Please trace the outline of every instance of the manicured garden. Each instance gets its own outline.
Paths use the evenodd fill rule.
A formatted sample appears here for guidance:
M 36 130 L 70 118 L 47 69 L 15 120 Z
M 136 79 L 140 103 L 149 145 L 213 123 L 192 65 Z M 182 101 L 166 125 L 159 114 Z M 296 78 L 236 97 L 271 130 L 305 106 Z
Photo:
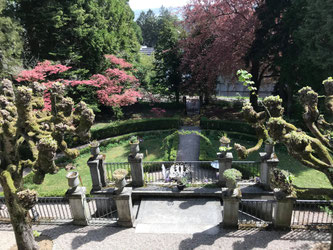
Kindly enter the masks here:
M 115 137 L 105 142 L 101 143 L 101 154 L 106 154 L 106 162 L 126 162 L 130 151 L 130 147 L 128 141 L 133 134 L 138 135 L 141 141 L 140 146 L 141 151 L 144 155 L 144 161 L 164 161 L 175 160 L 178 148 L 178 138 L 175 138 L 175 144 L 171 140 L 169 147 L 163 147 L 163 139 L 174 132 L 174 130 L 166 130 L 164 131 L 153 131 L 137 133 L 133 133 L 121 136 Z M 67 172 L 64 168 L 54 175 L 47 175 L 42 185 L 33 184 L 32 179 L 33 174 L 32 173 L 25 177 L 24 182 L 26 188 L 37 190 L 40 196 L 63 196 L 67 190 L 68 186 L 66 176 Z M 90 156 L 89 147 L 88 148 L 81 150 L 81 155 L 73 161 L 65 158 L 57 160 L 61 165 L 65 165 L 68 163 L 72 163 L 76 168 L 75 170 L 79 172 L 81 177 L 83 186 L 87 187 L 87 193 L 89 193 L 92 186 L 90 172 L 87 162 Z
M 283 145 L 279 144 L 275 146 L 275 151 L 280 161 L 278 166 L 282 169 L 287 170 L 295 176 L 294 185 L 300 188 L 332 188 L 331 184 L 323 173 L 313 169 L 304 166 L 296 160 L 289 155 L 286 149 Z M 208 144 L 205 140 L 201 139 L 200 150 L 200 156 L 199 160 L 216 160 L 216 154 L 217 150 L 220 145 L 219 139 L 221 135 L 221 131 L 213 130 L 206 130 L 202 132 L 206 137 L 210 139 L 211 143 L 212 144 Z M 256 145 L 255 137 L 240 133 L 235 133 L 231 132 L 227 134 L 231 139 L 231 144 L 235 143 L 239 143 L 247 147 Z M 260 161 L 258 152 L 254 152 L 245 160 Z M 237 156 L 237 154 L 233 148 L 230 152 L 233 152 L 234 160 L 240 160 Z M 263 153 L 263 148 L 258 151 Z M 247 140 L 242 138 L 248 138 Z

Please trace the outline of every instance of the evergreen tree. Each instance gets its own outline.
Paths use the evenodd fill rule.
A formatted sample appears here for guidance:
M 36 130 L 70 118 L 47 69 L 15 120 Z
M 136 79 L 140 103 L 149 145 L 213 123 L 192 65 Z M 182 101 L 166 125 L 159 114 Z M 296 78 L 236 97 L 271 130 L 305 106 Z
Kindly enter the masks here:
M 136 22 L 139 26 L 141 28 L 143 41 L 142 44 L 147 46 L 150 47 L 155 47 L 156 43 L 157 43 L 159 30 L 158 27 L 158 19 L 155 15 L 153 11 L 150 9 L 146 12 L 142 11 L 139 16 Z
M 46 59 L 51 60 L 59 60 L 68 64 L 76 69 L 86 69 L 91 74 L 98 72 L 103 68 L 104 54 L 111 54 L 124 53 L 130 58 L 138 51 L 139 47 L 134 26 L 134 14 L 128 4 L 128 0 L 81 0 L 63 1 L 47 0 L 43 1 L 33 0 L 20 0 L 18 3 L 19 16 L 26 31 L 26 46 L 31 55 L 41 61 Z
M 0 0 L 0 78 L 9 77 L 13 74 L 15 74 L 18 69 L 22 64 L 21 60 L 21 56 L 23 48 L 23 44 L 21 34 L 23 30 L 19 25 L 19 23 L 14 20 L 6 11 L 8 6 L 6 0 Z
M 183 31 L 176 16 L 169 15 L 161 15 L 159 19 L 159 28 L 160 30 L 157 45 L 156 43 L 155 58 L 156 58 L 155 62 L 156 78 L 155 82 L 159 84 L 162 89 L 164 88 L 167 94 L 174 93 L 176 102 L 179 102 L 180 87 L 182 80 L 182 74 L 180 70 L 181 57 L 182 53 L 178 43 Z

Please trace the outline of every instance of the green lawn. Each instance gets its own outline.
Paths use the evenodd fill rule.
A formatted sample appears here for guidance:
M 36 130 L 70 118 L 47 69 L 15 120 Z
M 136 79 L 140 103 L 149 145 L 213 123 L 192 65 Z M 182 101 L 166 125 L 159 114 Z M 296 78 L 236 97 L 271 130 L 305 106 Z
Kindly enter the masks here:
M 276 145 L 276 153 L 280 161 L 278 166 L 282 169 L 288 170 L 290 172 L 295 175 L 294 183 L 297 187 L 304 188 L 332 188 L 332 187 L 326 176 L 321 172 L 304 166 L 292 157 L 288 155 L 286 148 L 282 145 Z M 216 155 L 219 145 L 219 138 L 218 131 L 210 130 L 206 130 L 202 132 L 212 141 L 212 145 L 210 145 L 201 140 L 200 153 L 200 160 L 216 160 Z M 232 147 L 234 143 L 239 143 L 247 147 L 254 146 L 256 142 L 250 141 L 239 140 L 231 138 Z M 249 156 L 247 160 L 254 160 L 259 161 L 259 155 L 257 151 Z M 234 160 L 238 160 L 236 152 L 232 149 Z M 261 152 L 264 150 L 260 150 Z
M 140 144 L 140 152 L 144 153 L 144 161 L 153 161 L 174 160 L 173 158 L 169 158 L 169 154 L 174 156 L 178 149 L 175 147 L 175 143 L 167 150 L 161 149 L 163 139 L 175 131 L 153 131 L 151 132 L 140 133 L 143 140 Z M 31 174 L 25 178 L 25 187 L 36 190 L 40 196 L 63 196 L 65 193 L 68 187 L 66 176 L 67 172 L 62 168 L 56 175 L 46 175 L 45 179 L 42 185 L 36 185 L 32 183 L 32 174 Z M 106 155 L 106 162 L 127 162 L 127 158 L 130 150 L 128 142 L 128 136 L 122 136 L 120 141 L 116 143 L 111 143 L 101 148 L 101 153 Z M 76 165 L 82 179 L 83 186 L 87 187 L 87 193 L 89 193 L 92 185 L 91 180 L 89 167 L 87 165 L 87 161 L 90 157 L 90 153 L 80 154 L 80 156 L 71 162 Z

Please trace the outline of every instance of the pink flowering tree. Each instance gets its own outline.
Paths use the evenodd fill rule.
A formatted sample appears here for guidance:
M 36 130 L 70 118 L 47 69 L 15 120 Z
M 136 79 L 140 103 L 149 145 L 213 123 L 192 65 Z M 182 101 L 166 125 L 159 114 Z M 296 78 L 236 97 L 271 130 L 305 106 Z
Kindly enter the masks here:
M 22 71 L 16 79 L 20 83 L 38 82 L 42 84 L 46 87 L 44 94 L 44 105 L 45 109 L 50 110 L 50 97 L 49 90 L 55 82 L 60 82 L 64 84 L 70 92 L 83 86 L 89 89 L 89 94 L 94 96 L 97 100 L 99 105 L 109 106 L 113 108 L 114 112 L 117 117 L 122 116 L 121 107 L 133 104 L 142 96 L 139 90 L 139 82 L 137 78 L 133 76 L 132 71 L 134 70 L 132 65 L 124 60 L 113 55 L 106 55 L 105 57 L 111 65 L 103 74 L 96 74 L 92 76 L 87 80 L 70 80 L 59 77 L 59 74 L 67 71 L 71 68 L 60 64 L 53 64 L 49 61 L 45 61 L 38 64 L 34 69 Z M 83 98 L 86 102 L 87 97 L 81 95 L 77 101 L 81 101 Z

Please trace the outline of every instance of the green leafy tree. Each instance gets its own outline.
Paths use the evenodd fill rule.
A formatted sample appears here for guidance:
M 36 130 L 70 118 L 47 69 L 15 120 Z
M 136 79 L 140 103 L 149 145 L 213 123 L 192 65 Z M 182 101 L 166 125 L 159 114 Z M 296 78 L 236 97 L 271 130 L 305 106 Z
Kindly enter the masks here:
M 184 33 L 182 28 L 179 24 L 177 17 L 169 14 L 167 11 L 165 16 L 161 14 L 159 22 L 160 23 L 159 28 L 160 29 L 158 41 L 156 45 L 155 52 L 155 64 L 156 74 L 155 83 L 159 85 L 163 90 L 164 88 L 166 94 L 174 93 L 176 102 L 179 102 L 180 91 L 180 87 L 182 80 L 182 73 L 180 70 L 182 52 L 178 44 L 180 39 Z
M 81 1 L 77 0 L 69 1 L 63 1 L 47 0 L 43 1 L 33 0 L 19 0 L 17 3 L 18 14 L 26 31 L 26 49 L 31 55 L 41 61 L 46 59 L 55 61 L 59 60 L 76 69 L 85 69 L 82 71 L 78 71 L 77 74 L 82 74 L 86 73 L 93 74 L 103 70 L 103 58 L 105 54 L 117 54 L 121 51 L 131 58 L 136 54 L 139 49 L 134 23 L 134 13 L 130 8 L 127 0 L 103 0 L 99 1 L 91 0 Z
M 22 66 L 21 56 L 23 48 L 23 41 L 21 35 L 22 31 L 23 31 L 18 22 L 16 21 L 6 13 L 7 8 L 8 8 L 6 0 L 0 0 L 0 78 L 8 77 L 16 73 L 18 69 Z

